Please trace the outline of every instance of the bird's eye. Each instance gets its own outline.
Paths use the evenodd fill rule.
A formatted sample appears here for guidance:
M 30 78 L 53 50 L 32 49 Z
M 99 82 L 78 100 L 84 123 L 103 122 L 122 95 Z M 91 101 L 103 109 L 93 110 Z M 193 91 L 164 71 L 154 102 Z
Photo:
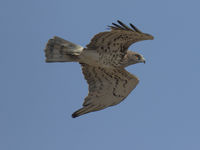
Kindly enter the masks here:
M 140 55 L 136 54 L 135 56 L 137 60 L 140 60 Z

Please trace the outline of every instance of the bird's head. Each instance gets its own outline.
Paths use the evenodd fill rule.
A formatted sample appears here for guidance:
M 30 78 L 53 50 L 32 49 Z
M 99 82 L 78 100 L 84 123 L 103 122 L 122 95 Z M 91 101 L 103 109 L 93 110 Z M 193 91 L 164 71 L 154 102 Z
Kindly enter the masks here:
M 133 64 L 140 63 L 145 63 L 145 58 L 140 54 L 136 52 L 128 51 L 127 52 L 127 53 L 125 57 L 124 56 L 124 61 L 123 65 L 126 67 Z
M 143 57 L 144 56 L 138 53 L 134 52 L 134 55 L 133 53 L 131 58 L 133 62 L 138 63 L 145 63 L 145 58 Z

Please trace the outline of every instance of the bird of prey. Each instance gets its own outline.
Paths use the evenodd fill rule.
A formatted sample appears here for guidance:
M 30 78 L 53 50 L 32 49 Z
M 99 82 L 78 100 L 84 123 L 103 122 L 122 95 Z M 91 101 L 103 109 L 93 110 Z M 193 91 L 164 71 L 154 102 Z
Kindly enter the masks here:
M 144 57 L 139 53 L 128 50 L 129 46 L 136 42 L 146 40 L 153 40 L 153 36 L 149 34 L 142 32 L 132 24 L 128 26 L 118 20 L 117 23 L 112 23 L 109 31 L 101 32 L 97 34 L 92 38 L 90 42 L 85 48 L 56 36 L 49 40 L 46 46 L 45 50 L 46 62 L 79 62 L 82 68 L 82 72 L 89 86 L 89 91 L 88 95 L 84 100 L 83 107 L 73 113 L 72 116 L 74 118 L 90 112 L 98 111 L 117 104 L 124 100 L 137 85 L 140 80 L 134 75 L 125 70 L 127 66 L 138 63 L 145 63 Z

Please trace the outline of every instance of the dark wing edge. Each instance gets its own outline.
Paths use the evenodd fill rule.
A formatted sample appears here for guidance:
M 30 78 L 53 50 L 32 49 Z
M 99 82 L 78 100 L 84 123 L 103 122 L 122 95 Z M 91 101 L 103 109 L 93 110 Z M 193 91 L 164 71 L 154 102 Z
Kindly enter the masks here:
M 112 26 L 107 26 L 110 27 L 111 30 L 123 30 L 135 32 L 142 33 L 137 27 L 130 23 L 130 27 L 129 27 L 119 20 L 116 21 L 120 24 L 112 23 Z

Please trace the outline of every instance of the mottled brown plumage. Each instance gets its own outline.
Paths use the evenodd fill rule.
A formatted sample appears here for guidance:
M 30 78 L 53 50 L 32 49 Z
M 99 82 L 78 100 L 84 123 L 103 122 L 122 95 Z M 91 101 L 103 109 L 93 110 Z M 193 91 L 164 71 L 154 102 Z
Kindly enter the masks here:
M 117 104 L 126 98 L 131 91 L 135 88 L 139 81 L 137 77 L 127 72 L 124 68 L 130 65 L 138 63 L 145 62 L 144 58 L 141 54 L 134 52 L 128 50 L 128 47 L 132 44 L 139 41 L 148 40 L 152 40 L 153 36 L 142 32 L 133 25 L 131 23 L 129 27 L 120 21 L 118 21 L 118 24 L 112 22 L 112 26 L 109 26 L 111 30 L 109 31 L 99 33 L 93 37 L 88 45 L 84 48 L 80 46 L 65 40 L 58 37 L 53 37 L 55 38 L 49 40 L 45 49 L 46 58 L 46 62 L 79 62 L 82 67 L 82 71 L 87 82 L 89 86 L 89 91 L 88 96 L 84 99 L 83 107 L 72 114 L 73 119 L 74 118 L 87 113 L 100 110 Z

